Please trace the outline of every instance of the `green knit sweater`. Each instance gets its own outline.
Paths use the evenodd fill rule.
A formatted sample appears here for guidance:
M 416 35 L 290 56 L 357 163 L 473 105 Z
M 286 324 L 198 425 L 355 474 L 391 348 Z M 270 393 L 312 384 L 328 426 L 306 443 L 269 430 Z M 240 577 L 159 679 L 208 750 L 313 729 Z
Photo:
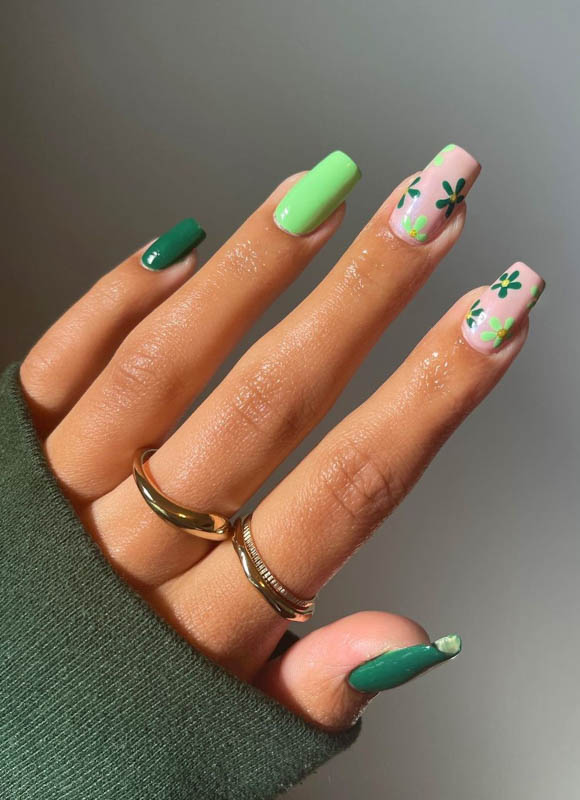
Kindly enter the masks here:
M 286 790 L 357 738 L 359 724 L 342 735 L 331 735 L 314 728 L 253 687 L 236 679 L 189 645 L 114 571 L 61 492 L 47 465 L 20 389 L 18 364 L 13 364 L 0 376 L 0 629 L 1 633 L 0 698 L 0 798 L 14 800 L 154 800 L 204 800 L 208 798 L 270 798 Z

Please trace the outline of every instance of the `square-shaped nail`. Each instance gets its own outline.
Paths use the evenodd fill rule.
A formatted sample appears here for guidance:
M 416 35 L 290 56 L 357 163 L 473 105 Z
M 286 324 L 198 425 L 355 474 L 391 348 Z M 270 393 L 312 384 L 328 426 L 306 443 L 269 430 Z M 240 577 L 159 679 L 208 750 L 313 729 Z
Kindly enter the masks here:
M 481 171 L 481 165 L 465 150 L 454 144 L 449 144 L 441 150 L 422 172 L 413 180 L 405 190 L 391 216 L 390 223 L 393 230 L 399 237 L 411 244 L 423 244 L 433 240 L 453 217 L 456 210 L 464 200 Z
M 341 151 L 334 151 L 323 159 L 295 184 L 291 188 L 278 205 L 274 213 L 275 222 L 282 230 L 297 236 L 308 234 L 320 226 L 344 200 L 356 183 L 360 180 L 361 174 L 357 165 L 348 155 Z
M 175 263 L 200 244 L 206 238 L 206 233 L 198 222 L 193 218 L 187 218 L 178 223 L 168 231 L 163 234 L 149 246 L 142 256 L 141 263 L 145 268 L 154 271 L 163 270 Z
M 545 282 L 539 275 L 523 262 L 516 262 L 498 277 L 496 281 L 468 309 L 462 324 L 463 337 L 474 349 L 487 354 L 497 351 L 509 340 L 537 302 L 545 287 Z

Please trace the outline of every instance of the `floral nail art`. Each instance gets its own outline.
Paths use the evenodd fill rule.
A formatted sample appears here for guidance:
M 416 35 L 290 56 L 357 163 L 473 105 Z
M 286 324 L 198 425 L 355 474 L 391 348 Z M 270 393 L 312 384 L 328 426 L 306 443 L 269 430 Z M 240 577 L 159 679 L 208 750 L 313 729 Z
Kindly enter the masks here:
M 421 180 L 420 176 L 413 181 L 405 191 L 402 196 L 397 206 L 400 209 L 403 205 L 407 194 L 412 198 L 418 197 L 421 193 L 420 190 L 413 188 Z
M 503 299 L 503 298 L 507 297 L 509 290 L 518 290 L 522 288 L 522 283 L 516 280 L 519 276 L 519 270 L 515 270 L 510 274 L 506 272 L 502 274 L 496 283 L 491 286 L 492 291 L 493 290 L 499 289 L 498 296 Z
M 524 262 L 516 262 L 501 275 L 471 306 L 465 315 L 462 324 L 462 333 L 466 342 L 476 350 L 487 355 L 497 352 L 507 340 L 511 338 L 526 319 L 530 310 L 540 297 L 545 286 L 545 281 Z
M 474 183 L 481 169 L 476 159 L 460 147 L 455 145 L 447 145 L 419 175 L 410 181 L 391 214 L 390 225 L 394 233 L 408 244 L 419 246 L 433 241 L 449 221 L 456 204 L 463 202 Z M 422 224 L 418 221 L 427 219 Z
M 411 219 L 409 215 L 405 215 L 402 223 L 405 230 L 410 237 L 420 242 L 427 240 L 427 234 L 419 231 L 427 224 L 428 220 L 425 215 L 421 215 L 416 218 L 414 222 Z
M 437 200 L 436 203 L 437 208 L 441 209 L 447 206 L 447 209 L 445 215 L 447 219 L 450 216 L 456 205 L 464 200 L 464 195 L 460 194 L 466 182 L 464 178 L 459 178 L 454 189 L 448 181 L 443 181 L 442 184 L 443 189 L 447 192 L 448 196 L 447 198 Z
M 514 318 L 508 317 L 503 324 L 498 317 L 491 317 L 489 320 L 489 324 L 492 330 L 485 331 L 481 332 L 480 337 L 482 341 L 487 342 L 492 341 L 494 350 L 500 346 L 508 339 L 509 339 L 513 332 L 511 329 L 515 321 Z
M 436 155 L 431 163 L 436 166 L 442 166 L 444 162 L 444 154 L 452 151 L 456 148 L 456 144 L 449 144 L 445 147 Z
M 480 299 L 477 299 L 472 305 L 467 313 L 465 317 L 467 325 L 471 328 L 475 326 L 479 321 L 477 318 L 484 313 L 484 309 L 480 305 Z

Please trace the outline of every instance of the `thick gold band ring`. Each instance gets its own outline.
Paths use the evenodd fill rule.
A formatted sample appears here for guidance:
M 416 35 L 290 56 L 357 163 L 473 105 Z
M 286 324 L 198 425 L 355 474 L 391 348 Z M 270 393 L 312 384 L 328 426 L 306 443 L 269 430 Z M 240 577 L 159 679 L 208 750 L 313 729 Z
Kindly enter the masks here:
M 209 540 L 222 541 L 230 538 L 233 532 L 231 521 L 227 517 L 214 513 L 202 512 L 185 507 L 178 504 L 162 492 L 153 480 L 147 467 L 146 461 L 148 456 L 155 452 L 155 448 L 145 447 L 138 450 L 135 454 L 133 462 L 133 474 L 139 491 L 151 509 L 164 520 L 192 535 Z
M 315 598 L 301 599 L 294 594 L 275 577 L 264 563 L 254 542 L 251 531 L 251 513 L 242 520 L 240 516 L 234 523 L 232 543 L 241 563 L 244 572 L 248 580 L 257 589 L 280 616 L 291 621 L 308 621 L 312 616 L 315 609 Z

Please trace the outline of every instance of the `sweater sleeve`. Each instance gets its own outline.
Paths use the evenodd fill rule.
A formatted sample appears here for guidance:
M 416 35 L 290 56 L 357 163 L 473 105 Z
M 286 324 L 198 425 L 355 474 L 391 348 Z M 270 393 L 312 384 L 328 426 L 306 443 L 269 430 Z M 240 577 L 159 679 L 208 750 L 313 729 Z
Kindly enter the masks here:
M 0 634 L 1 638 L 0 783 L 2 797 L 24 800 L 183 800 L 271 798 L 284 791 L 355 740 L 361 724 L 334 736 L 310 725 L 255 688 L 240 681 L 190 646 L 117 574 L 83 526 L 48 468 L 19 385 L 19 364 L 11 364 L 0 377 Z

